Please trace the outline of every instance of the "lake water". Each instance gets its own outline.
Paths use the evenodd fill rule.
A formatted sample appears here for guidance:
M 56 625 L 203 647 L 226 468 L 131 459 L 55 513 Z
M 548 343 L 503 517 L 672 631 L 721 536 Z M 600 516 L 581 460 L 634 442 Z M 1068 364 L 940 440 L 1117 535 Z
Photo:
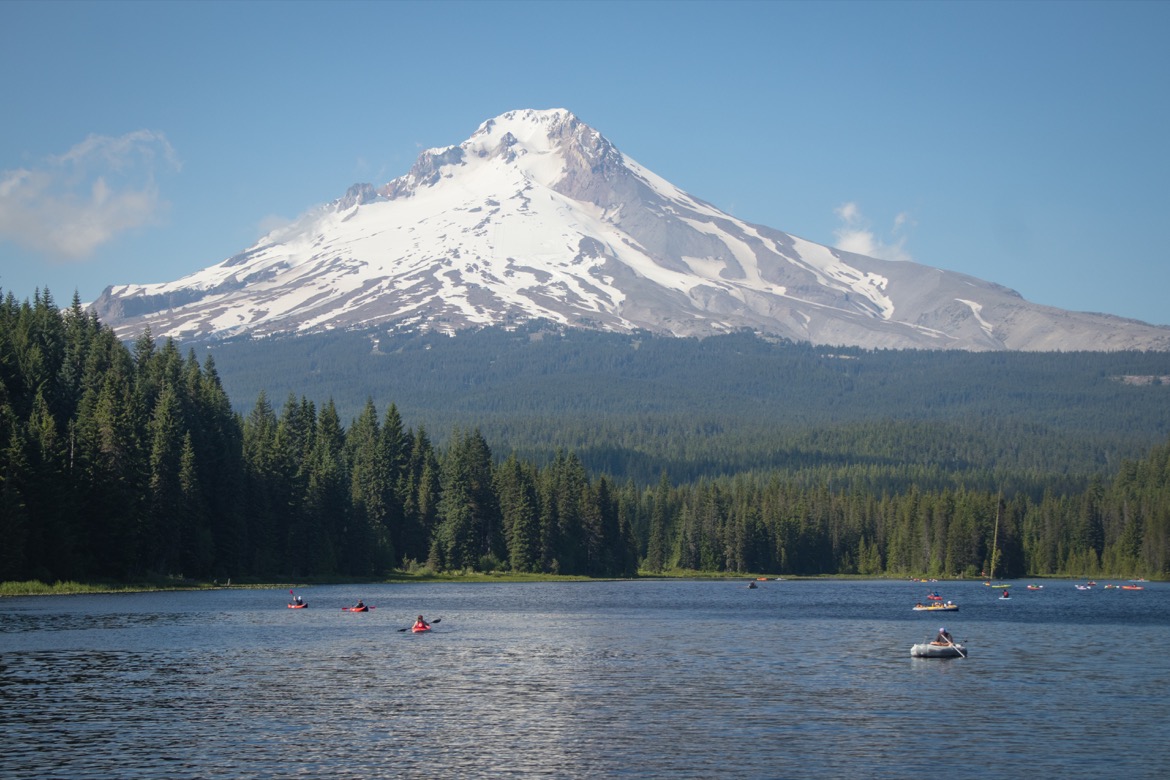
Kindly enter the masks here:
M 1076 590 L 1071 582 L 1049 582 L 1038 592 L 1015 583 L 1010 601 L 978 583 L 770 581 L 748 590 L 745 581 L 635 581 L 627 582 L 330 586 L 300 589 L 310 608 L 287 610 L 287 589 L 0 598 L 0 775 L 6 779 L 157 778 L 637 777 L 832 778 L 1167 778 L 1170 772 L 1170 583 L 1146 583 L 1143 591 Z M 942 624 L 969 647 L 969 659 L 911 659 L 909 645 L 930 639 Z M 961 605 L 958 613 L 917 613 L 909 609 L 933 588 Z M 401 633 L 419 612 L 440 621 L 430 634 Z M 376 609 L 358 614 L 340 611 L 360 597 Z

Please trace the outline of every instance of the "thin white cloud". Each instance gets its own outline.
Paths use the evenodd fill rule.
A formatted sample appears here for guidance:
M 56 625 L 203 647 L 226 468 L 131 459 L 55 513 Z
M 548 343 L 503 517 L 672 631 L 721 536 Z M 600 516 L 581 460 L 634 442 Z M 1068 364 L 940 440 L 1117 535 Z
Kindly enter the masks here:
M 834 230 L 835 246 L 840 249 L 854 253 L 882 259 L 898 261 L 912 261 L 912 257 L 905 247 L 907 237 L 904 231 L 914 224 L 909 214 L 903 211 L 896 216 L 888 237 L 885 241 L 877 236 L 868 220 L 864 217 L 856 203 L 847 202 L 835 209 L 835 213 L 841 221 L 841 225 Z
M 0 237 L 59 260 L 80 260 L 126 231 L 156 222 L 166 207 L 154 179 L 159 171 L 180 169 L 175 152 L 163 134 L 142 130 L 117 137 L 92 135 L 63 154 L 49 157 L 38 166 L 0 172 Z
M 272 233 L 283 230 L 293 224 L 294 221 L 286 217 L 275 214 L 271 214 L 264 216 L 257 224 L 258 238 L 262 238 Z

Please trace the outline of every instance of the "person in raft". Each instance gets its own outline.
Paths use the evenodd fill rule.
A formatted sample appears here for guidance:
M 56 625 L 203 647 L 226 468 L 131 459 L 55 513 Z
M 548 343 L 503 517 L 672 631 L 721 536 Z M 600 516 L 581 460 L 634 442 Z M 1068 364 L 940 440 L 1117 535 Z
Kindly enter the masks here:
M 934 640 L 936 644 L 945 644 L 949 645 L 953 643 L 952 635 L 946 631 L 945 627 L 940 627 L 939 632 L 935 640 Z
M 415 630 L 426 630 L 431 628 L 430 624 L 425 621 L 423 615 L 418 615 L 418 616 L 414 625 L 412 628 Z

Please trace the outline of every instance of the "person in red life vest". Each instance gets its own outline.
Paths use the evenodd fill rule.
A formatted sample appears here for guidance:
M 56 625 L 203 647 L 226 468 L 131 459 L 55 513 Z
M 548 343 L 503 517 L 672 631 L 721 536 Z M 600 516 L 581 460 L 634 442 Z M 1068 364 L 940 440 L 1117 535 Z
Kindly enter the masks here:
M 419 615 L 417 618 L 412 630 L 418 631 L 430 629 L 430 624 L 425 621 L 423 615 Z

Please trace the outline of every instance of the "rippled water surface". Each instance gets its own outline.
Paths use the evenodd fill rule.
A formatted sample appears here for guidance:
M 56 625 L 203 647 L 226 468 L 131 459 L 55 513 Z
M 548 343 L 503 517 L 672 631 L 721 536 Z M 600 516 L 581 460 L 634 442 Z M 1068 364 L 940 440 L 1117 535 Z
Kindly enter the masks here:
M 771 581 L 749 590 L 743 582 L 641 581 L 635 582 L 330 586 L 299 590 L 311 607 L 289 611 L 286 589 L 0 599 L 0 776 L 7 778 L 177 778 L 612 777 L 861 778 L 954 777 L 1167 778 L 1170 766 L 1170 584 L 1147 583 L 1144 591 L 1076 590 L 1071 582 L 1050 582 L 1039 592 L 1016 585 L 1008 602 L 978 583 Z M 909 645 L 928 639 L 943 624 L 971 651 L 968 659 L 910 659 Z M 930 588 L 961 604 L 959 613 L 925 614 L 909 610 Z M 419 612 L 442 620 L 429 635 L 401 632 Z M 359 597 L 376 608 L 367 614 L 340 611 Z

